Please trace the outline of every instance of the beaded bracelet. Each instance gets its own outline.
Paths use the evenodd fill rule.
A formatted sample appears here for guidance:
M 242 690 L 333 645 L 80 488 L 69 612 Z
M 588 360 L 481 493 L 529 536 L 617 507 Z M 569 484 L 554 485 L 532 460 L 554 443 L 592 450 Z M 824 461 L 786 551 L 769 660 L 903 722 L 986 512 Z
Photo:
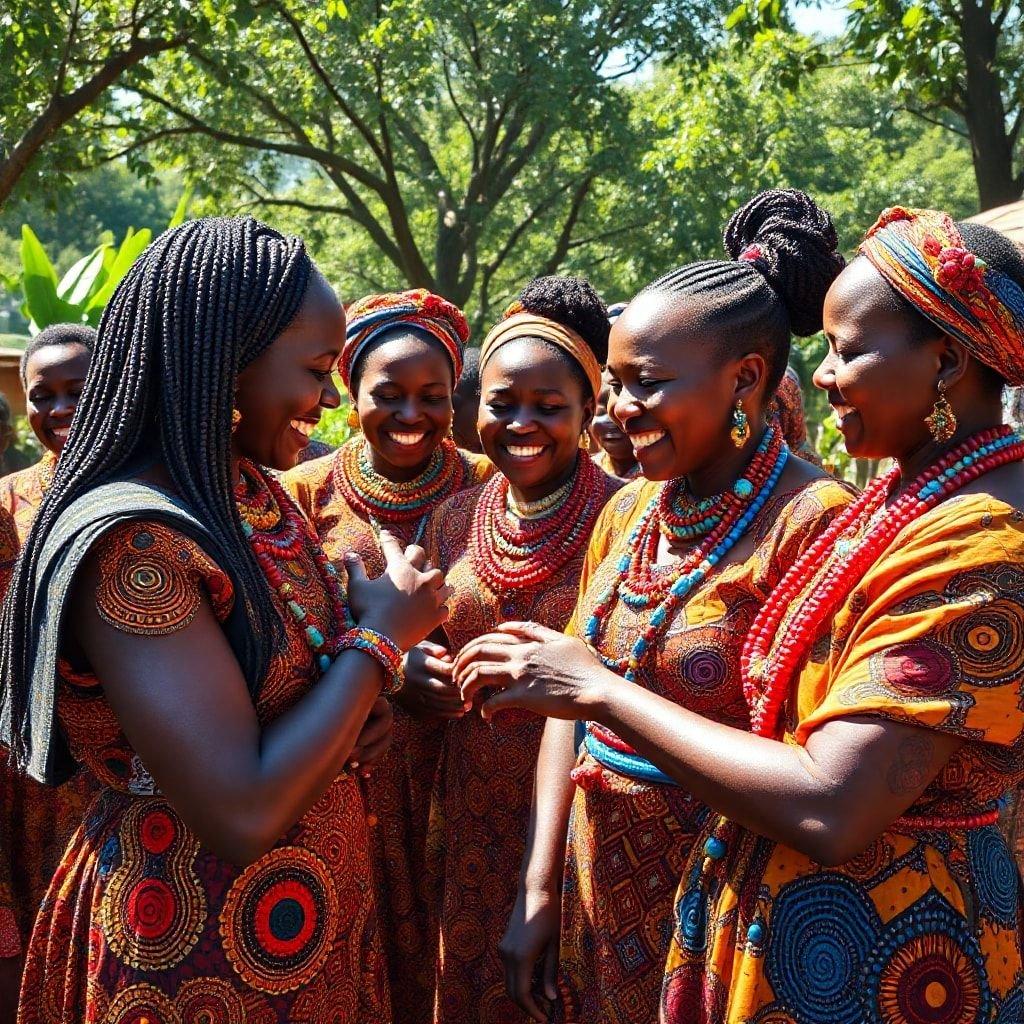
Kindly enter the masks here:
M 403 654 L 396 644 L 387 636 L 370 628 L 356 627 L 341 636 L 336 645 L 337 655 L 346 650 L 359 650 L 371 656 L 382 666 L 389 677 L 382 691 L 386 694 L 393 694 L 400 690 L 404 684 Z

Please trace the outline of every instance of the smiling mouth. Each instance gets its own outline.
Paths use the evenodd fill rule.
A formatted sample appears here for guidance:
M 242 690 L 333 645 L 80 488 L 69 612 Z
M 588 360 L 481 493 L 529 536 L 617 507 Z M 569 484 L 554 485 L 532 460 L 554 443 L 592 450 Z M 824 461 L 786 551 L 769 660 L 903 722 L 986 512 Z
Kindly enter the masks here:
M 414 447 L 420 444 L 426 436 L 426 432 L 408 433 L 403 433 L 389 432 L 387 436 L 397 445 L 405 447 Z
M 855 408 L 851 406 L 840 404 L 832 404 L 832 410 L 833 416 L 837 424 L 841 427 L 845 420 L 857 412 Z
M 60 440 L 66 440 L 69 434 L 70 428 L 69 426 L 65 426 L 61 427 L 50 427 L 52 435 Z
M 634 452 L 638 453 L 662 440 L 668 434 L 663 430 L 653 430 L 629 436 Z
M 316 421 L 305 420 L 301 419 L 293 419 L 289 422 L 291 427 L 308 438 L 310 438 L 317 425 Z
M 546 446 L 519 446 L 505 445 L 504 448 L 512 458 L 521 459 L 527 459 L 536 457 L 544 452 Z

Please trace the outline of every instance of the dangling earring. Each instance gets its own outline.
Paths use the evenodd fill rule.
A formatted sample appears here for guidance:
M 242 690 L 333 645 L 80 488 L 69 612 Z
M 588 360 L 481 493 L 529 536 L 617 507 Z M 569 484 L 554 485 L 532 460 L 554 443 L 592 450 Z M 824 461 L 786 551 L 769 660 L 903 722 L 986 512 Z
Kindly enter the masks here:
M 735 447 L 742 448 L 750 436 L 750 430 L 748 418 L 742 407 L 742 400 L 737 400 L 732 415 L 732 427 L 730 431 L 730 436 Z
M 351 405 L 347 417 L 347 425 L 353 430 L 358 430 L 360 426 L 359 416 L 355 406 Z
M 231 433 L 234 434 L 237 430 L 243 416 L 237 408 L 233 408 L 231 418 Z
M 588 430 L 584 429 L 581 433 L 578 444 L 579 449 L 588 453 L 591 451 L 591 438 Z
M 941 444 L 948 442 L 955 434 L 958 424 L 955 414 L 946 396 L 946 383 L 940 379 L 937 384 L 938 396 L 931 413 L 924 421 L 935 441 Z

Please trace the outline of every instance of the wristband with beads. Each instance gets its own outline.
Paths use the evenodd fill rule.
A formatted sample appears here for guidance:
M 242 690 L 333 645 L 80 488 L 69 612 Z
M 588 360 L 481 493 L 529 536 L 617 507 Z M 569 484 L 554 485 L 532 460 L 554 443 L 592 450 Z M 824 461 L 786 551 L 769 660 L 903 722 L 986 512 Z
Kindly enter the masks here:
M 344 634 L 337 642 L 337 653 L 347 650 L 359 650 L 374 658 L 385 670 L 388 680 L 381 691 L 386 694 L 392 694 L 400 690 L 404 684 L 403 654 L 396 644 L 387 636 L 370 628 L 355 627 Z

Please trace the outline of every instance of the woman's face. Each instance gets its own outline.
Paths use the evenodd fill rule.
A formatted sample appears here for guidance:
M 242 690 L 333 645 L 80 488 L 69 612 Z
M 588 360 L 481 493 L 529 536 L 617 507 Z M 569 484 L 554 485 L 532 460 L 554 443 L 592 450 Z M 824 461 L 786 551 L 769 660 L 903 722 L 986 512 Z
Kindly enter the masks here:
M 719 461 L 724 453 L 736 454 L 730 435 L 741 361 L 723 360 L 717 352 L 713 335 L 700 316 L 683 317 L 677 304 L 654 291 L 636 297 L 612 326 L 609 344 L 610 401 L 616 422 L 627 436 L 645 478 L 661 481 L 696 474 Z
M 232 439 L 235 453 L 273 469 L 286 470 L 296 465 L 301 452 L 306 446 L 324 408 L 336 408 L 341 401 L 332 376 L 345 336 L 344 310 L 326 281 L 317 273 L 312 279 L 295 320 L 263 352 L 238 375 L 234 407 L 242 415 Z
M 450 358 L 438 342 L 402 328 L 373 342 L 367 352 L 359 357 L 358 378 L 356 382 L 356 406 L 362 431 L 374 454 L 375 467 L 386 476 L 401 479 L 422 468 L 448 433 L 452 423 L 453 366 Z
M 901 456 L 927 443 L 930 436 L 924 423 L 937 397 L 937 383 L 942 363 L 942 336 L 936 327 L 934 340 L 915 338 L 919 326 L 898 309 L 889 286 L 866 258 L 857 258 L 840 274 L 827 293 L 824 309 L 824 329 L 828 342 L 828 353 L 813 375 L 815 385 L 827 394 L 848 451 L 852 456 L 875 459 Z
M 610 406 L 611 391 L 609 374 L 607 369 L 602 378 L 602 387 L 597 400 L 594 418 L 590 428 L 593 440 L 617 463 L 628 463 L 634 461 L 632 445 L 629 438 L 625 435 L 613 417 Z
M 500 346 L 488 360 L 481 373 L 481 402 L 477 426 L 485 453 L 526 501 L 538 500 L 558 488 L 573 471 L 578 456 L 581 433 L 588 427 L 593 415 L 594 400 L 584 396 L 579 377 L 574 371 L 569 357 L 550 345 L 536 339 L 515 339 Z
M 26 401 L 28 418 L 33 431 L 40 442 L 48 451 L 59 455 L 65 445 L 70 427 L 84 384 L 90 361 L 90 352 L 79 343 L 48 345 L 35 351 L 29 358 L 26 367 Z

